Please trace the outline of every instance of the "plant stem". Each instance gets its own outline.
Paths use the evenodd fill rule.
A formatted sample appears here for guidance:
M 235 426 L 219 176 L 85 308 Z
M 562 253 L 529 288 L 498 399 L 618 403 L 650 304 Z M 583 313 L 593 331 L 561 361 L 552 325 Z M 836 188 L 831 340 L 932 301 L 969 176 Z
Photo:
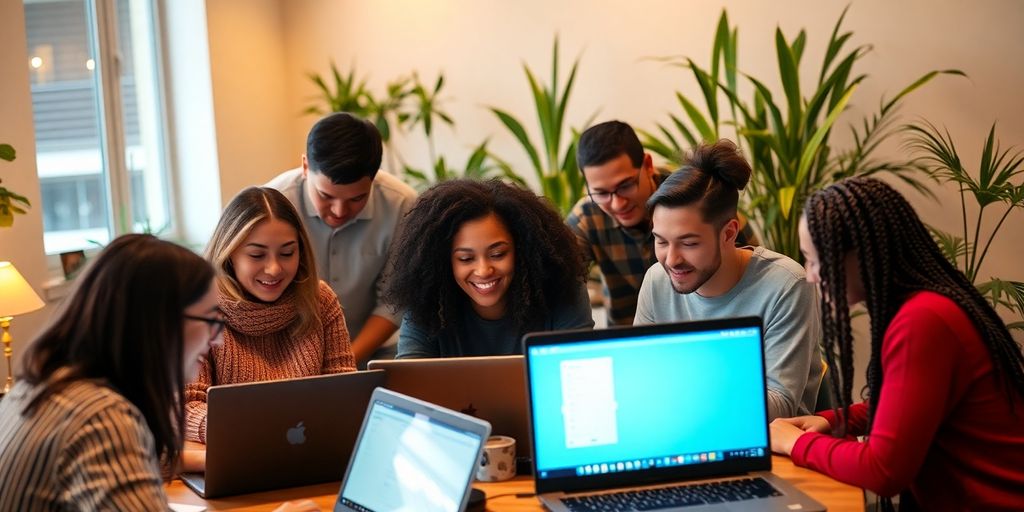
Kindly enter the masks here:
M 435 164 L 437 160 L 436 157 L 436 152 L 434 139 L 432 135 L 428 133 L 427 139 L 428 137 L 428 149 L 430 157 L 431 165 Z
M 980 207 L 978 217 L 976 223 L 976 227 L 974 237 L 974 251 L 972 251 L 971 272 L 971 281 L 973 284 L 974 279 L 977 275 L 978 265 L 977 267 L 978 244 L 980 240 L 980 233 L 985 207 Z
M 995 236 L 1010 213 L 1014 209 L 1014 205 L 1011 203 L 1000 219 L 996 226 L 992 231 L 988 239 L 980 257 L 977 262 L 977 269 L 979 270 L 993 240 Z M 980 218 L 979 223 L 980 225 Z
M 974 276 L 971 274 L 969 265 L 970 251 L 970 243 L 968 236 L 967 220 L 964 185 L 960 184 L 959 188 L 961 205 L 963 232 L 965 247 L 964 262 L 965 273 L 967 277 L 972 284 L 974 283 Z

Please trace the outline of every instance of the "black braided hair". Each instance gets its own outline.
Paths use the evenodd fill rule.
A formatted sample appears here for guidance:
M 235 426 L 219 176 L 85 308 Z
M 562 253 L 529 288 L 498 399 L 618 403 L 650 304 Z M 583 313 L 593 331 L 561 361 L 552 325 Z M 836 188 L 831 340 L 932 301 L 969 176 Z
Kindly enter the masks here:
M 1024 355 L 995 311 L 964 275 L 947 260 L 921 221 L 905 198 L 885 183 L 872 178 L 856 177 L 843 180 L 812 194 L 807 200 L 804 213 L 811 238 L 818 254 L 822 291 L 821 307 L 824 351 L 829 366 L 840 370 L 829 374 L 832 394 L 838 399 L 835 408 L 840 427 L 834 434 L 844 436 L 848 427 L 848 412 L 852 399 L 853 375 L 853 340 L 846 294 L 844 258 L 851 250 L 855 251 L 866 296 L 866 306 L 871 319 L 871 350 L 867 373 L 867 385 L 862 397 L 868 400 L 868 430 L 878 405 L 877 397 L 882 386 L 881 349 L 884 333 L 909 294 L 918 291 L 929 291 L 949 297 L 964 310 L 977 329 L 993 361 L 995 376 L 1005 387 L 1012 404 L 1014 394 L 1024 397 Z M 949 340 L 933 340 L 939 343 Z

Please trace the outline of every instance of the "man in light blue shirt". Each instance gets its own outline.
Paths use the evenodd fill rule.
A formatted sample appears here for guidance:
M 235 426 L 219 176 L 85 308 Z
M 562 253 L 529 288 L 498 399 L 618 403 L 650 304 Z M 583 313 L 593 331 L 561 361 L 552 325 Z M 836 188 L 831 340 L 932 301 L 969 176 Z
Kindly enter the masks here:
M 398 234 L 401 221 L 416 200 L 416 192 L 391 174 L 378 172 L 382 156 L 381 135 L 373 124 L 347 113 L 333 113 L 317 122 L 308 134 L 306 153 L 302 158 L 302 167 L 284 172 L 266 184 L 280 191 L 292 202 L 303 219 L 311 239 L 320 277 L 334 289 L 343 308 L 357 362 L 362 367 L 371 358 L 394 358 L 396 339 L 393 335 L 401 322 L 401 312 L 395 311 L 381 300 L 380 280 L 384 272 L 391 240 Z
M 739 229 L 737 218 L 738 195 L 750 179 L 751 169 L 732 142 L 724 140 L 698 147 L 682 168 L 667 178 L 646 203 L 652 219 L 655 252 L 658 262 L 648 269 L 639 293 L 635 324 L 663 323 L 725 317 L 758 316 L 763 319 L 769 420 L 813 413 L 823 370 L 818 345 L 821 335 L 817 291 L 806 279 L 803 268 L 792 259 L 764 248 L 735 247 L 734 243 Z

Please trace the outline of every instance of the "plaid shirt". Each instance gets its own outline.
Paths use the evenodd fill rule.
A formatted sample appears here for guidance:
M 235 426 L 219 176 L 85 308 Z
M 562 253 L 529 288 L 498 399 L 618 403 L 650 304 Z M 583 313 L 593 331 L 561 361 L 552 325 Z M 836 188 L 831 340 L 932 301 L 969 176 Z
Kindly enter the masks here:
M 653 247 L 653 236 L 650 220 L 635 227 L 623 227 L 585 195 L 574 207 L 567 218 L 567 223 L 576 236 L 587 259 L 597 264 L 602 274 L 604 302 L 607 313 L 609 325 L 632 325 L 637 305 L 637 297 L 647 270 L 657 261 Z M 737 246 L 758 245 L 759 241 L 744 217 L 740 216 L 740 232 L 737 237 Z M 670 173 L 658 171 L 653 178 L 658 187 Z

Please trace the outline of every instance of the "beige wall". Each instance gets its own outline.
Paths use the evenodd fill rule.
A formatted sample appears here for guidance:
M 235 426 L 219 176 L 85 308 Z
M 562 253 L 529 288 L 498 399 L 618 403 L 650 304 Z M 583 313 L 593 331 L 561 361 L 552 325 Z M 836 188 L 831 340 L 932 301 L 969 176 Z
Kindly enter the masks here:
M 224 205 L 240 190 L 251 185 L 260 185 L 282 171 L 300 165 L 301 151 L 290 150 L 291 125 L 297 115 L 286 89 L 284 32 L 281 11 L 287 3 L 274 0 L 208 0 L 207 5 L 207 27 L 218 155 L 221 173 L 220 192 Z
M 674 90 L 697 96 L 697 87 L 685 72 L 643 59 L 651 56 L 688 55 L 704 66 L 708 63 L 715 24 L 723 6 L 739 30 L 741 69 L 777 84 L 773 32 L 778 25 L 792 39 L 800 28 L 807 28 L 809 41 L 803 68 L 806 87 L 814 80 L 832 28 L 845 4 L 840 2 L 735 0 L 707 2 L 649 1 L 620 2 L 587 0 L 506 2 L 498 0 L 421 2 L 414 0 L 368 2 L 331 0 L 290 0 L 282 2 L 289 112 L 300 112 L 315 92 L 305 73 L 326 73 L 331 58 L 345 69 L 353 63 L 378 92 L 390 78 L 416 70 L 430 83 L 440 70 L 447 78 L 447 109 L 459 123 L 455 132 L 439 129 L 438 148 L 451 161 L 463 163 L 469 149 L 487 137 L 493 137 L 492 148 L 530 175 L 525 155 L 484 106 L 497 105 L 520 117 L 536 137 L 534 113 L 521 65 L 524 61 L 547 81 L 552 37 L 560 35 L 564 70 L 573 56 L 583 55 L 568 115 L 569 122 L 578 125 L 598 110 L 598 121 L 617 117 L 647 130 L 679 108 L 674 99 Z M 1014 0 L 978 2 L 861 0 L 851 5 L 844 27 L 856 34 L 850 43 L 873 45 L 873 51 L 861 60 L 858 70 L 869 75 L 839 125 L 858 120 L 929 69 L 959 68 L 971 78 L 942 77 L 911 97 L 902 110 L 905 122 L 922 117 L 949 129 L 967 163 L 975 169 L 987 128 L 996 120 L 1003 144 L 1024 147 L 1024 36 L 1024 3 Z M 1000 240 L 993 246 L 981 275 L 1024 280 L 1024 268 L 1017 259 L 1024 246 L 1023 216 L 1018 213 L 1008 219 Z M 927 222 L 952 231 L 960 225 L 956 191 L 946 188 L 935 202 L 909 192 L 912 203 Z M 301 152 L 304 136 L 314 119 L 308 116 L 292 118 L 289 152 Z M 422 167 L 427 161 L 418 135 L 398 145 L 406 157 Z M 859 368 L 864 368 L 866 321 L 860 319 Z M 891 144 L 881 156 L 901 151 L 898 144 Z M 834 140 L 849 140 L 844 127 Z
M 447 78 L 445 107 L 459 123 L 455 131 L 439 128 L 438 149 L 456 163 L 463 162 L 471 147 L 492 136 L 492 149 L 529 173 L 515 143 L 484 106 L 497 105 L 522 118 L 533 131 L 533 110 L 520 63 L 526 62 L 547 80 L 552 35 L 560 34 L 564 68 L 576 54 L 583 58 L 567 118 L 577 126 L 597 110 L 598 120 L 621 118 L 640 128 L 649 128 L 676 109 L 674 90 L 697 95 L 695 85 L 682 71 L 648 61 L 643 57 L 686 54 L 706 64 L 715 23 L 723 6 L 740 30 L 740 66 L 755 76 L 776 77 L 772 32 L 778 24 L 791 38 L 801 26 L 810 32 L 804 75 L 813 76 L 833 24 L 845 4 L 833 2 L 736 0 L 711 2 L 570 0 L 560 2 L 480 0 L 384 0 L 372 2 L 339 0 L 205 0 L 216 141 L 203 151 L 220 166 L 220 199 L 225 202 L 245 186 L 263 183 L 281 170 L 296 166 L 313 117 L 299 115 L 315 92 L 305 73 L 325 73 L 332 58 L 345 69 L 354 62 L 378 92 L 393 77 L 416 70 L 430 83 L 441 70 Z M 851 42 L 875 46 L 858 69 L 870 76 L 858 92 L 846 122 L 874 109 L 883 94 L 890 95 L 928 69 L 959 68 L 970 74 L 970 79 L 943 78 L 913 96 L 902 109 L 907 121 L 920 115 L 949 129 L 969 165 L 976 163 L 984 133 L 997 120 L 1004 145 L 1024 145 L 1024 67 L 1019 64 L 1024 53 L 1024 4 L 1014 0 L 993 0 L 977 3 L 919 0 L 896 2 L 862 0 L 852 5 L 845 26 L 856 34 Z M 20 2 L 0 2 L 0 138 L 16 144 L 20 158 L 12 165 L 0 163 L 4 183 L 38 201 L 25 47 L 23 10 Z M 10 258 L 38 289 L 45 277 L 40 215 L 35 209 L 12 229 L 0 229 L 0 258 Z M 1002 240 L 994 245 L 982 274 L 1024 280 L 1024 268 L 1015 262 L 1024 245 L 1020 214 L 1008 219 Z M 959 220 L 956 195 L 947 189 L 938 203 L 910 196 L 925 221 L 954 230 Z M 406 137 L 399 147 L 412 164 L 427 165 L 422 142 L 417 135 Z M 14 323 L 16 340 L 33 334 L 42 316 L 36 313 Z M 182 209 L 189 210 L 189 184 L 181 184 Z
M 440 129 L 439 150 L 462 163 L 471 146 L 493 135 L 493 148 L 528 172 L 519 148 L 483 105 L 498 105 L 513 112 L 533 131 L 534 115 L 521 63 L 525 61 L 544 79 L 549 76 L 551 38 L 556 32 L 561 38 L 563 66 L 575 55 L 582 54 L 581 68 L 567 117 L 577 125 L 599 109 L 598 120 L 621 118 L 637 127 L 650 129 L 670 111 L 677 112 L 674 90 L 697 96 L 696 84 L 681 70 L 644 60 L 644 56 L 687 55 L 706 65 L 716 21 L 723 6 L 740 30 L 740 68 L 777 84 L 773 34 L 778 25 L 791 39 L 802 26 L 809 32 L 803 76 L 813 81 L 833 24 L 843 9 L 843 3 L 806 1 L 763 2 L 748 0 L 710 2 L 642 1 L 629 3 L 581 0 L 551 3 L 542 1 L 384 1 L 290 0 L 282 3 L 290 112 L 300 112 L 314 92 L 305 72 L 325 73 L 331 58 L 345 68 L 353 62 L 378 91 L 392 77 L 415 70 L 430 81 L 442 69 L 447 77 L 447 108 L 459 124 L 455 132 Z M 874 50 L 861 61 L 859 71 L 869 75 L 840 124 L 859 120 L 862 113 L 874 111 L 883 95 L 891 96 L 929 69 L 959 68 L 970 78 L 942 77 L 910 97 L 902 110 L 905 122 L 922 117 L 949 129 L 968 165 L 975 166 L 989 125 L 996 120 L 1003 144 L 1024 147 L 1024 36 L 1024 3 L 1014 0 L 974 3 L 922 0 L 895 2 L 863 0 L 851 5 L 844 27 L 854 33 L 853 44 L 873 44 Z M 1024 266 L 1016 264 L 1016 253 L 1024 248 L 1023 218 L 1019 214 L 1009 218 L 1000 241 L 993 246 L 983 273 L 1024 280 Z M 960 223 L 955 193 L 946 190 L 938 203 L 910 195 L 925 220 L 952 230 Z M 314 119 L 293 117 L 290 152 L 302 152 L 301 142 Z M 404 154 L 425 163 L 420 146 L 410 143 Z M 847 139 L 845 128 L 837 134 L 837 140 Z M 889 147 L 888 155 L 901 149 Z
M 599 109 L 598 120 L 620 117 L 637 127 L 650 129 L 670 111 L 678 111 L 674 90 L 698 95 L 695 83 L 682 71 L 642 59 L 649 56 L 688 55 L 704 65 L 708 62 L 715 23 L 723 6 L 740 30 L 740 68 L 777 84 L 773 36 L 777 25 L 791 38 L 801 26 L 808 30 L 809 43 L 804 59 L 804 77 L 813 80 L 833 24 L 843 9 L 843 3 L 806 1 L 763 2 L 748 0 L 710 2 L 642 1 L 630 3 L 582 0 L 558 2 L 530 1 L 385 1 L 291 0 L 281 3 L 284 22 L 290 112 L 299 112 L 315 92 L 305 72 L 326 72 L 331 58 L 346 68 L 353 62 L 378 91 L 393 77 L 416 70 L 429 81 L 442 69 L 447 77 L 447 108 L 459 124 L 454 133 L 442 128 L 438 139 L 439 150 L 461 164 L 471 146 L 492 135 L 494 149 L 530 173 L 517 145 L 483 105 L 497 105 L 512 111 L 533 131 L 534 115 L 521 63 L 525 61 L 544 79 L 549 76 L 551 36 L 560 34 L 564 67 L 574 55 L 582 54 L 581 68 L 569 111 L 569 121 L 578 125 Z M 1024 68 L 1020 64 L 1024 47 L 1019 28 L 1024 25 L 1024 3 L 1014 0 L 974 3 L 922 0 L 895 2 L 870 0 L 853 3 L 844 26 L 855 33 L 852 43 L 874 45 L 874 50 L 862 60 L 858 70 L 869 75 L 840 123 L 858 120 L 864 112 L 874 111 L 883 95 L 891 96 L 929 69 L 960 68 L 971 78 L 942 77 L 911 97 L 902 110 L 906 121 L 922 116 L 950 130 L 968 164 L 975 165 L 987 127 L 996 120 L 1004 144 L 1024 147 Z M 992 248 L 985 273 L 1024 280 L 1024 268 L 1014 263 L 1014 252 L 1024 248 L 1024 230 L 1012 228 L 1024 220 L 1018 215 L 1010 219 L 1001 241 Z M 947 191 L 939 203 L 911 197 L 925 220 L 951 230 L 958 225 L 958 208 L 949 208 L 956 195 Z M 313 119 L 293 117 L 290 152 L 302 152 L 301 142 Z M 427 163 L 417 138 L 402 151 L 408 159 Z M 844 128 L 836 138 L 846 138 Z
M 42 296 L 42 285 L 47 277 L 47 265 L 44 256 L 42 218 L 39 206 L 40 188 L 36 173 L 35 144 L 26 45 L 24 9 L 21 1 L 5 1 L 0 3 L 0 143 L 9 143 L 18 151 L 15 162 L 0 161 L 0 176 L 4 187 L 26 196 L 36 207 L 29 210 L 29 214 L 16 216 L 13 227 L 0 229 L 0 260 L 10 260 L 38 293 Z M 49 313 L 47 309 L 17 317 L 10 325 L 16 362 L 27 342 L 37 333 Z M 0 361 L 0 379 L 7 379 L 6 363 Z

